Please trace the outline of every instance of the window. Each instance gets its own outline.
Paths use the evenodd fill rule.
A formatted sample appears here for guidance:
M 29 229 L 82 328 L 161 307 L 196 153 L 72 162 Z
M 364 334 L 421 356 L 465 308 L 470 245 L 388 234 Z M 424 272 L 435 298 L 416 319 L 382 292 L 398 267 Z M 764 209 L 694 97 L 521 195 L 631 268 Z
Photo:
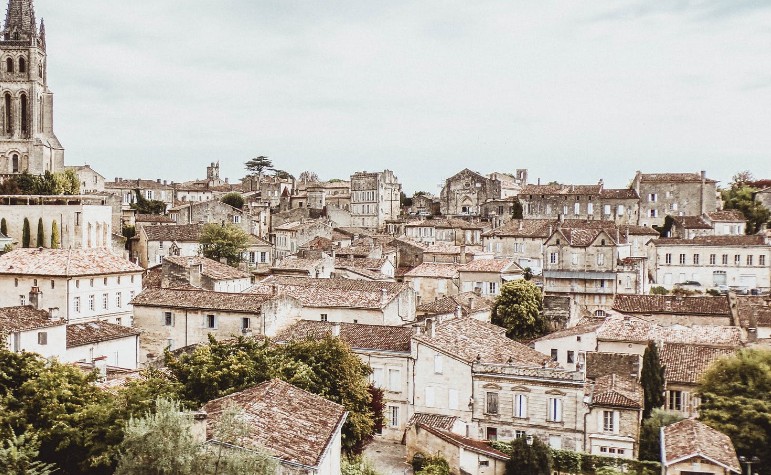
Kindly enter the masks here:
M 559 398 L 548 398 L 548 408 L 547 421 L 558 422 L 562 422 L 562 400 Z
M 105 310 L 109 308 L 109 294 L 105 293 L 104 293 L 102 297 L 102 308 Z
M 652 217 L 658 217 L 658 210 L 654 209 L 651 209 L 649 212 L 649 216 Z
M 122 318 L 119 317 L 115 319 L 115 323 L 118 325 L 121 325 L 122 323 Z
M 746 265 L 748 266 L 752 266 L 753 264 L 753 256 L 751 255 L 747 255 L 746 260 Z
M 497 286 L 498 284 L 494 282 L 490 282 L 488 286 L 488 293 L 493 295 L 497 293 Z
M 649 202 L 656 202 L 657 200 L 657 194 L 653 193 L 651 194 L 649 194 Z
M 587 206 L 587 214 L 591 215 L 592 213 L 593 215 L 593 203 L 588 203 Z
M 397 406 L 389 406 L 389 426 L 394 428 L 399 426 L 399 407 Z
M 38 279 L 34 278 L 36 279 L 33 279 L 33 285 L 34 287 L 38 287 Z
M 723 254 L 722 257 L 722 264 L 724 265 L 728 265 L 728 256 L 727 254 Z
M 678 410 L 678 411 L 682 409 L 682 392 L 678 391 L 670 390 L 669 393 L 669 404 L 668 406 L 669 410 Z
M 117 280 L 117 284 L 121 284 L 121 277 L 119 276 L 115 279 Z
M 517 439 L 526 437 L 526 431 L 520 430 L 516 430 L 515 433 L 515 438 Z
M 19 57 L 19 65 L 18 72 L 21 73 L 25 73 L 26 71 L 26 63 L 25 58 L 21 57 L 20 59 Z
M 574 215 L 579 215 L 580 213 L 580 203 L 575 203 L 574 206 Z
M 426 387 L 425 390 L 425 405 L 428 407 L 434 407 L 435 405 L 435 397 L 434 388 L 432 387 Z
M 766 264 L 766 256 L 764 255 L 760 255 L 759 258 L 759 265 L 761 266 L 765 266 Z
M 14 71 L 14 64 L 12 59 L 11 58 L 7 58 L 6 61 L 6 71 L 9 73 L 13 73 Z
M 88 299 L 89 310 L 93 311 L 95 308 L 95 297 L 94 295 L 90 295 L 89 294 Z
M 679 257 L 679 262 L 682 266 L 683 265 L 686 263 L 686 254 L 680 254 Z
M 38 344 L 39 345 L 47 345 L 47 332 L 38 332 L 37 336 Z
M 568 351 L 567 352 L 567 363 L 572 364 L 574 363 L 574 351 L 570 350 Z
M 620 216 L 623 216 L 625 211 L 625 209 L 624 205 L 620 205 L 618 206 L 618 210 L 617 214 Z
M 133 274 L 130 278 L 130 282 L 133 283 L 134 283 L 134 276 Z
M 206 316 L 206 324 L 205 326 L 210 329 L 216 329 L 216 315 L 215 315 L 210 314 Z
M 616 411 L 603 411 L 603 432 L 616 432 L 617 427 L 616 420 L 618 416 Z
M 489 427 L 487 428 L 486 429 L 486 434 L 487 440 L 497 440 L 497 428 Z
M 597 261 L 598 265 L 604 265 L 604 254 L 601 254 L 601 253 L 597 255 Z
M 242 323 L 241 328 L 245 330 L 251 328 L 250 323 L 250 318 L 248 317 L 243 317 L 242 319 Z
M 487 460 L 480 460 L 479 462 L 479 466 L 482 467 L 488 467 L 489 465 L 489 461 Z
M 709 261 L 710 265 L 715 265 L 716 263 L 716 254 L 711 254 L 710 257 Z
M 551 359 L 554 361 L 558 361 L 558 350 L 556 349 L 551 349 Z
M 550 254 L 550 263 L 555 264 L 558 262 L 558 253 L 554 252 Z
M 327 322 L 328 320 L 328 314 L 320 314 L 320 320 L 323 322 Z
M 234 215 L 232 220 L 234 224 L 238 224 L 241 223 L 241 216 L 237 215 Z
M 438 354 L 434 356 L 434 372 L 437 374 L 442 374 L 443 372 L 443 356 L 439 354 Z
M 401 373 L 400 369 L 389 368 L 388 373 L 388 390 L 394 392 L 401 392 Z
M 93 287 L 94 285 L 94 279 L 90 279 L 89 281 L 90 285 L 90 287 Z
M 164 312 L 164 325 L 167 326 L 174 326 L 174 320 L 172 312 Z
M 105 286 L 108 285 L 108 279 L 106 276 L 103 280 L 103 283 Z
M 498 414 L 498 392 L 486 392 L 486 414 Z
M 74 297 L 73 302 L 74 311 L 76 312 L 80 312 L 80 297 Z
M 527 418 L 527 396 L 523 394 L 515 394 L 514 399 L 514 411 L 513 413 L 515 418 Z
M 700 255 L 698 254 L 694 254 L 693 257 L 693 265 L 699 265 L 700 257 Z
M 606 215 L 610 215 L 611 213 L 611 206 L 609 205 L 604 205 L 603 208 L 603 214 Z
M 50 282 L 51 286 L 51 289 L 54 289 L 55 287 L 55 280 L 51 280 Z
M 117 308 L 121 308 L 122 306 L 122 294 L 121 292 L 117 292 L 116 295 L 116 306 Z
M 736 265 L 740 265 L 741 260 L 741 256 L 739 255 L 735 255 L 734 258 L 734 264 Z
M 383 388 L 384 376 L 384 368 L 373 367 L 372 380 L 374 387 Z
M 578 254 L 576 253 L 572 253 L 571 256 L 571 264 L 573 265 L 577 265 L 578 263 Z

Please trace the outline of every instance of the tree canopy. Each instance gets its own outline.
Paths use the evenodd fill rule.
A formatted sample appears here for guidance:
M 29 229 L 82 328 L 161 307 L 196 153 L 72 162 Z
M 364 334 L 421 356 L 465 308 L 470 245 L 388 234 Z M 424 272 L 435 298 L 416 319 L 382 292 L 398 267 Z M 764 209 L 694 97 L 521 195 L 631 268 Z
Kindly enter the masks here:
M 660 408 L 656 408 L 651 411 L 648 418 L 643 421 L 640 432 L 640 446 L 639 459 L 660 462 L 661 457 L 660 442 L 660 428 L 679 421 L 684 417 L 677 413 L 670 413 Z
M 166 213 L 166 202 L 159 200 L 149 200 L 144 197 L 141 192 L 137 187 L 134 191 L 136 202 L 129 204 L 131 208 L 136 210 L 140 214 L 150 214 L 161 215 Z
M 259 156 L 249 160 L 245 163 L 245 167 L 248 172 L 253 175 L 261 174 L 264 170 L 269 169 L 273 166 L 272 161 L 266 156 Z
M 511 450 L 508 454 L 510 458 L 506 463 L 506 475 L 547 475 L 551 474 L 552 462 L 552 455 L 550 447 L 537 437 L 532 437 L 532 445 L 528 445 L 526 437 L 521 437 L 510 441 Z
M 649 340 L 643 356 L 641 375 L 641 384 L 643 388 L 644 398 L 643 419 L 648 418 L 652 410 L 662 407 L 665 402 L 664 393 L 664 385 L 665 381 L 664 374 L 664 368 L 660 362 L 658 348 L 655 342 Z
M 314 183 L 319 182 L 319 178 L 317 174 L 315 172 L 309 171 L 306 170 L 299 174 L 298 181 L 299 181 L 303 183 Z
M 496 298 L 492 313 L 492 323 L 506 328 L 508 337 L 517 340 L 533 339 L 545 335 L 549 330 L 549 325 L 542 313 L 543 307 L 543 301 L 540 289 L 533 283 L 524 279 L 519 279 L 502 284 L 500 295 Z
M 751 234 L 757 233 L 763 225 L 768 224 L 771 217 L 771 212 L 759 202 L 754 199 L 754 194 L 760 189 L 744 184 L 721 191 L 725 209 L 738 210 L 742 212 L 747 220 L 746 233 Z
M 239 193 L 235 192 L 231 192 L 223 196 L 220 201 L 233 207 L 237 209 L 242 209 L 245 203 L 243 196 Z
M 246 250 L 249 237 L 239 226 L 230 223 L 224 224 L 209 223 L 203 226 L 199 240 L 202 250 L 204 256 L 214 260 L 227 259 L 227 263 L 232 266 L 235 266 L 243 260 L 243 252 Z

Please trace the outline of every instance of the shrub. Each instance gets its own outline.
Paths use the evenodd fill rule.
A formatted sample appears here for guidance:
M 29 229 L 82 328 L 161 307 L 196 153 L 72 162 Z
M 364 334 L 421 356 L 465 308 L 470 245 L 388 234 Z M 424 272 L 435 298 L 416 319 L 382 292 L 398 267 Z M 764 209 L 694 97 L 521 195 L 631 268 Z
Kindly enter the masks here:
M 651 287 L 650 292 L 651 295 L 668 295 L 669 291 L 665 288 L 662 286 L 653 286 L 655 287 Z

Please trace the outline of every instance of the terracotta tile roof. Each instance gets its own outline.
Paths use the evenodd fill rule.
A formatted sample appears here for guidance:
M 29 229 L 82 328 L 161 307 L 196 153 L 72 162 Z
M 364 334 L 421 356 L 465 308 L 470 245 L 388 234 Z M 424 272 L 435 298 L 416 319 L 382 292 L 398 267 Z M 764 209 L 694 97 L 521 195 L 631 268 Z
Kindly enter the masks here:
M 686 229 L 713 229 L 713 226 L 709 223 L 701 216 L 677 216 L 673 218 L 675 223 L 680 226 L 684 227 Z
M 135 217 L 135 221 L 138 222 L 164 223 L 174 223 L 175 221 L 168 216 L 164 215 L 148 214 L 137 214 Z
M 143 269 L 135 264 L 115 254 L 108 248 L 69 249 L 24 248 L 15 250 L 0 256 L 0 274 L 13 275 L 64 276 L 68 277 L 124 273 L 140 273 Z
M 619 225 L 620 234 L 628 235 L 633 236 L 637 235 L 648 236 L 655 236 L 659 237 L 660 233 L 654 229 L 650 227 L 633 225 Z
M 272 246 L 272 244 L 264 239 L 256 235 L 250 233 L 249 238 L 249 244 L 252 245 L 265 245 Z
M 419 305 L 416 309 L 419 313 L 430 315 L 439 315 L 454 314 L 459 306 L 461 307 L 462 316 L 467 316 L 472 313 L 487 311 L 491 310 L 494 305 L 494 300 L 478 295 L 474 292 L 464 292 L 456 295 L 443 297 L 437 300 Z M 471 299 L 471 308 L 469 305 L 469 299 Z
M 52 320 L 48 311 L 44 310 L 38 310 L 31 306 L 15 306 L 11 307 L 0 307 L 0 334 L 7 334 L 20 331 L 27 331 L 51 327 L 65 324 L 64 320 Z
M 363 268 L 346 266 L 337 266 L 335 270 L 345 271 L 365 278 L 366 279 L 374 281 L 384 281 L 393 282 L 394 278 L 379 272 Z
M 402 327 L 378 325 L 370 325 L 346 323 L 339 323 L 339 337 L 354 349 L 362 349 L 409 353 L 411 337 L 414 332 L 414 327 Z M 301 320 L 287 328 L 274 337 L 273 341 L 286 342 L 291 340 L 316 339 L 321 339 L 332 334 L 334 323 L 308 320 Z
M 551 366 L 558 366 L 548 356 L 538 352 L 531 348 L 508 338 L 504 334 L 506 329 L 467 317 L 448 319 L 440 323 L 435 323 L 435 333 L 433 337 L 426 333 L 415 335 L 413 339 L 421 343 L 441 351 L 471 365 L 479 357 L 483 363 L 508 363 L 510 358 L 514 360 L 513 364 L 524 366 L 540 367 L 545 363 Z
M 273 379 L 239 392 L 209 402 L 201 409 L 208 414 L 207 423 L 207 439 L 213 439 L 218 421 L 225 406 L 229 404 L 235 404 L 244 410 L 244 416 L 249 422 L 253 430 L 242 442 L 242 446 L 249 448 L 263 448 L 278 459 L 311 467 L 317 467 L 348 413 L 342 406 L 277 379 Z
M 317 220 L 309 220 L 307 221 L 297 221 L 285 223 L 281 225 L 274 228 L 275 231 L 288 231 L 293 232 L 318 225 L 321 223 Z
M 418 422 L 416 425 L 424 429 L 451 444 L 476 453 L 481 454 L 504 461 L 510 459 L 505 454 L 491 447 L 488 441 L 473 439 L 459 435 L 449 431 Z
M 549 237 L 549 228 L 556 226 L 557 221 L 548 219 L 514 219 L 500 227 L 484 233 L 483 236 L 488 237 L 498 236 L 499 237 L 514 237 L 537 238 L 545 238 Z
M 305 249 L 320 249 L 325 250 L 330 249 L 334 246 L 332 240 L 322 236 L 318 236 L 301 246 L 301 247 Z
M 163 277 L 162 264 L 159 264 L 147 269 L 142 279 L 142 288 L 162 288 L 162 283 Z
M 157 225 L 145 226 L 142 228 L 147 237 L 148 241 L 166 241 L 189 242 L 198 242 L 203 228 L 203 224 L 189 224 L 187 225 Z
M 610 199 L 637 199 L 640 197 L 634 189 L 627 188 L 625 189 L 602 189 L 599 195 L 601 198 Z
M 694 325 L 690 327 L 676 326 L 665 327 L 634 316 L 612 315 L 606 318 L 600 327 L 596 330 L 597 339 L 605 341 L 618 341 L 644 343 L 651 341 L 662 341 L 666 342 L 700 344 L 717 346 L 739 347 L 742 343 L 741 329 L 737 327 L 710 325 Z
M 719 236 L 698 236 L 691 239 L 677 239 L 673 238 L 663 239 L 655 239 L 650 241 L 657 246 L 675 246 L 679 245 L 694 246 L 768 246 L 765 241 L 764 237 L 760 235 L 723 235 Z
M 248 293 L 250 294 L 216 292 L 201 290 L 148 288 L 144 290 L 133 299 L 131 303 L 136 306 L 144 306 L 168 308 L 217 310 L 250 313 L 260 313 L 261 305 L 273 296 L 266 294 Z
M 721 357 L 728 357 L 735 354 L 736 348 L 719 348 L 700 345 L 693 345 L 677 343 L 665 343 L 659 353 L 661 362 L 665 367 L 665 378 L 668 383 L 674 383 L 697 384 L 699 380 L 705 373 L 713 361 Z
M 485 229 L 488 225 L 480 222 L 474 223 L 467 220 L 456 218 L 438 218 L 436 219 L 414 220 L 407 223 L 405 227 L 428 227 L 441 228 L 464 229 Z
M 722 210 L 709 213 L 706 214 L 708 218 L 713 221 L 728 221 L 739 222 L 743 223 L 746 222 L 746 218 L 743 213 L 739 210 Z
M 351 258 L 348 257 L 344 258 L 335 258 L 335 265 L 338 266 L 352 267 L 366 269 L 374 271 L 380 271 L 388 260 L 387 258 L 381 258 L 377 259 L 371 258 L 363 258 L 355 257 Z
M 462 265 L 456 264 L 428 263 L 425 262 L 403 274 L 408 277 L 433 277 L 450 279 L 456 277 Z
M 452 245 L 440 243 L 430 245 L 424 249 L 424 254 L 438 254 L 461 255 L 461 245 Z M 470 256 L 483 253 L 482 246 L 470 246 L 466 245 L 465 250 L 466 254 Z
M 425 413 L 414 413 L 408 422 L 407 426 L 410 427 L 416 424 L 420 424 L 448 431 L 452 430 L 455 423 L 459 421 L 460 417 Z
M 643 405 L 643 388 L 637 380 L 625 375 L 610 374 L 599 377 L 595 380 L 591 394 L 592 399 L 592 403 L 596 405 L 642 409 Z
M 171 256 L 163 258 L 164 260 L 185 268 L 200 265 L 202 266 L 201 275 L 216 280 L 225 280 L 251 278 L 249 274 L 238 269 L 211 259 L 203 257 L 194 257 Z
M 753 296 L 737 296 L 737 310 L 740 321 L 744 328 L 757 327 L 767 327 L 771 326 L 771 300 L 769 297 Z
M 612 309 L 619 312 L 629 314 L 666 314 L 689 315 L 722 316 L 732 317 L 728 296 L 707 296 L 685 297 L 653 295 L 630 295 L 616 294 Z
M 75 347 L 101 342 L 129 337 L 135 337 L 141 333 L 138 329 L 100 321 L 95 321 L 86 323 L 68 324 L 66 329 L 67 339 L 66 344 L 68 349 Z
M 529 184 L 523 187 L 519 194 L 520 195 L 572 195 L 580 194 L 585 195 L 591 194 L 598 195 L 602 189 L 602 185 L 570 185 L 558 184 L 536 185 Z
M 587 227 L 575 227 L 561 226 L 554 233 L 560 233 L 569 245 L 577 247 L 585 247 L 591 245 L 604 232 L 611 244 L 622 244 L 626 242 L 625 235 L 618 233 L 619 241 L 616 242 L 616 228 L 612 229 L 595 228 Z
M 595 332 L 600 326 L 599 322 L 592 324 L 578 325 L 576 326 L 556 331 L 539 338 L 533 341 L 546 341 L 565 337 L 581 335 Z
M 283 259 L 274 265 L 271 269 L 286 270 L 298 270 L 311 272 L 317 268 L 323 261 L 322 259 L 307 259 L 294 256 L 288 256 Z
M 168 184 L 158 183 L 158 181 L 138 179 L 131 180 L 121 180 L 108 182 L 106 181 L 104 185 L 106 189 L 115 188 L 128 188 L 132 190 L 136 188 L 145 189 L 155 189 L 159 188 L 164 189 L 172 189 L 172 185 Z
M 586 378 L 592 380 L 611 374 L 635 376 L 639 375 L 642 362 L 642 356 L 637 354 L 590 351 L 586 353 Z
M 459 272 L 485 272 L 498 273 L 521 272 L 522 268 L 516 263 L 515 259 L 511 258 L 497 258 L 493 259 L 474 259 L 458 269 Z
M 728 436 L 694 419 L 686 419 L 664 427 L 661 443 L 664 447 L 663 454 L 663 465 L 668 466 L 691 457 L 705 458 L 717 463 L 736 473 L 741 473 L 741 468 L 733 444 Z
M 640 174 L 640 182 L 674 183 L 699 183 L 702 181 L 700 174 L 694 173 L 659 173 L 655 174 Z M 717 183 L 717 180 L 706 179 L 706 183 Z
M 328 307 L 381 309 L 408 288 L 408 284 L 400 283 L 343 279 L 336 278 L 328 279 L 323 279 L 281 276 L 274 276 L 260 282 L 247 291 L 250 292 L 271 294 L 274 282 L 278 285 L 277 292 L 298 299 L 304 307 Z

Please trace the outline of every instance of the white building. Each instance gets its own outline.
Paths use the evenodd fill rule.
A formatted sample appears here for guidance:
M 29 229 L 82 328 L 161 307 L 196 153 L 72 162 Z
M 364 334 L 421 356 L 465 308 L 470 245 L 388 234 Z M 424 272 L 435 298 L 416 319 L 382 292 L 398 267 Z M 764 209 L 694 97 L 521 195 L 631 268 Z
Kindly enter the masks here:
M 63 359 L 69 362 L 79 362 L 93 363 L 95 359 L 106 358 L 106 364 L 110 366 L 128 369 L 134 369 L 138 368 L 139 353 L 139 339 L 140 331 L 134 328 L 114 324 L 107 322 L 95 321 L 67 325 L 66 334 L 66 355 Z
M 13 352 L 24 352 L 37 353 L 46 358 L 61 357 L 66 353 L 66 323 L 57 316 L 53 317 L 48 311 L 36 309 L 32 305 L 0 307 L 0 337 L 4 347 Z

